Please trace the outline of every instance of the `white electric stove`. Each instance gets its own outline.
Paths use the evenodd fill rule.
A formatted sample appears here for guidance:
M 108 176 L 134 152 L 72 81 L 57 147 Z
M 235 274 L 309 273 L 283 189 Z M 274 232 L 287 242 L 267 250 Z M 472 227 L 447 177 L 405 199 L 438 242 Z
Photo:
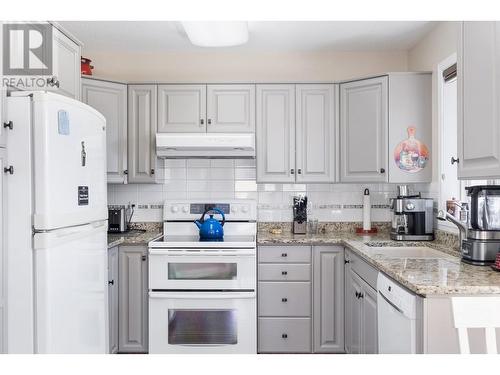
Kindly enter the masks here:
M 164 206 L 164 236 L 149 243 L 149 353 L 256 353 L 256 202 L 248 200 L 206 202 L 192 201 L 165 201 Z M 194 222 L 209 208 L 218 208 L 225 213 L 224 238 L 220 241 L 201 241 L 198 234 L 198 229 Z M 216 213 L 214 218 L 221 218 Z

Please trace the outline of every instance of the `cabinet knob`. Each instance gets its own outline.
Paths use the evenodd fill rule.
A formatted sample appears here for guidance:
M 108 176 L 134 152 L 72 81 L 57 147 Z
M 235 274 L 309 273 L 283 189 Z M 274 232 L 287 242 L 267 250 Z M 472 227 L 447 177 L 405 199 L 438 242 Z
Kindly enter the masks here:
M 385 169 L 383 168 L 381 168 L 380 171 L 381 174 L 384 174 L 385 173 Z
M 350 263 L 350 259 L 345 259 L 344 262 L 344 264 L 349 264 Z
M 6 167 L 4 167 L 4 173 L 8 173 L 12 175 L 14 173 L 14 169 L 13 166 L 9 166 L 8 168 Z
M 154 175 L 155 173 L 155 169 L 151 169 L 151 175 Z
M 281 257 L 287 257 L 287 253 L 283 253 L 282 252 Z
M 125 175 L 128 175 L 128 170 L 127 169 L 123 171 L 124 176 Z
M 297 171 L 298 174 L 302 174 L 302 170 L 299 168 Z
M 11 131 L 13 128 L 13 122 L 11 121 L 7 121 L 9 122 L 4 122 L 3 125 L 4 128 L 9 128 Z
M 282 271 L 281 274 L 283 275 L 287 275 L 287 271 Z
M 451 165 L 455 164 L 456 162 L 458 165 L 459 161 L 459 158 L 457 158 L 451 157 Z
M 291 174 L 293 175 L 295 172 L 296 171 L 292 168 L 290 171 Z
M 109 281 L 108 282 L 109 285 L 114 285 L 114 280 L 111 280 Z
M 286 339 L 288 337 L 286 333 L 284 333 L 280 336 L 284 339 Z
M 287 302 L 288 301 L 287 298 L 282 298 L 281 301 L 283 302 Z
M 200 125 L 204 125 L 204 119 L 200 119 Z
M 146 261 L 147 260 L 147 256 L 146 255 L 142 255 L 141 258 L 142 261 Z
M 361 299 L 365 296 L 364 295 L 363 293 L 359 293 L 359 297 L 357 297 Z
M 208 119 L 207 122 L 208 125 L 211 125 L 212 121 L 211 119 Z

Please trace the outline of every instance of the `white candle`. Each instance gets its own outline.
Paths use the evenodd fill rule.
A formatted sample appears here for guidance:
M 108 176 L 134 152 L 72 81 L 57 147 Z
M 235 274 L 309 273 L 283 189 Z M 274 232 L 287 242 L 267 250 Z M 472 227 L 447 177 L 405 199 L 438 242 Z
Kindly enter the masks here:
M 369 189 L 365 189 L 364 191 L 363 200 L 363 230 L 367 231 L 371 230 L 371 206 Z

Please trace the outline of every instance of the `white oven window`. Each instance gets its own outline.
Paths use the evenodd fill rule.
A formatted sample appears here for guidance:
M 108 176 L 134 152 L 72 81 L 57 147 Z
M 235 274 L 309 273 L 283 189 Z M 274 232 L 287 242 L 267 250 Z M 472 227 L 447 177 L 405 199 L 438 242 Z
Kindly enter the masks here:
M 234 309 L 168 309 L 168 343 L 171 345 L 235 345 L 238 343 L 237 330 L 237 311 Z
M 237 263 L 168 263 L 168 279 L 171 280 L 233 280 L 237 279 Z

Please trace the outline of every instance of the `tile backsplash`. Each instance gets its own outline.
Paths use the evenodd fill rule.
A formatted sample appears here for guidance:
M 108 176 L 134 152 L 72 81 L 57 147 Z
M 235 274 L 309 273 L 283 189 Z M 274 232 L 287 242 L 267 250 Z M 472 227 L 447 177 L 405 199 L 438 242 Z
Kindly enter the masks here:
M 258 206 L 258 220 L 269 222 L 292 221 L 292 197 L 297 194 L 306 194 L 309 202 L 309 217 L 324 221 L 345 221 L 350 222 L 362 220 L 362 195 L 365 188 L 370 188 L 372 208 L 372 221 L 390 221 L 388 199 L 396 194 L 396 185 L 388 184 L 257 184 L 255 160 L 244 159 L 240 160 L 222 159 L 192 159 L 187 160 L 171 159 L 159 162 L 162 169 L 157 175 L 157 184 L 130 184 L 126 185 L 108 184 L 108 205 L 120 205 L 135 204 L 136 208 L 132 221 L 161 221 L 163 200 L 188 199 L 213 200 L 232 199 L 256 199 Z M 410 188 L 417 188 L 414 184 Z

